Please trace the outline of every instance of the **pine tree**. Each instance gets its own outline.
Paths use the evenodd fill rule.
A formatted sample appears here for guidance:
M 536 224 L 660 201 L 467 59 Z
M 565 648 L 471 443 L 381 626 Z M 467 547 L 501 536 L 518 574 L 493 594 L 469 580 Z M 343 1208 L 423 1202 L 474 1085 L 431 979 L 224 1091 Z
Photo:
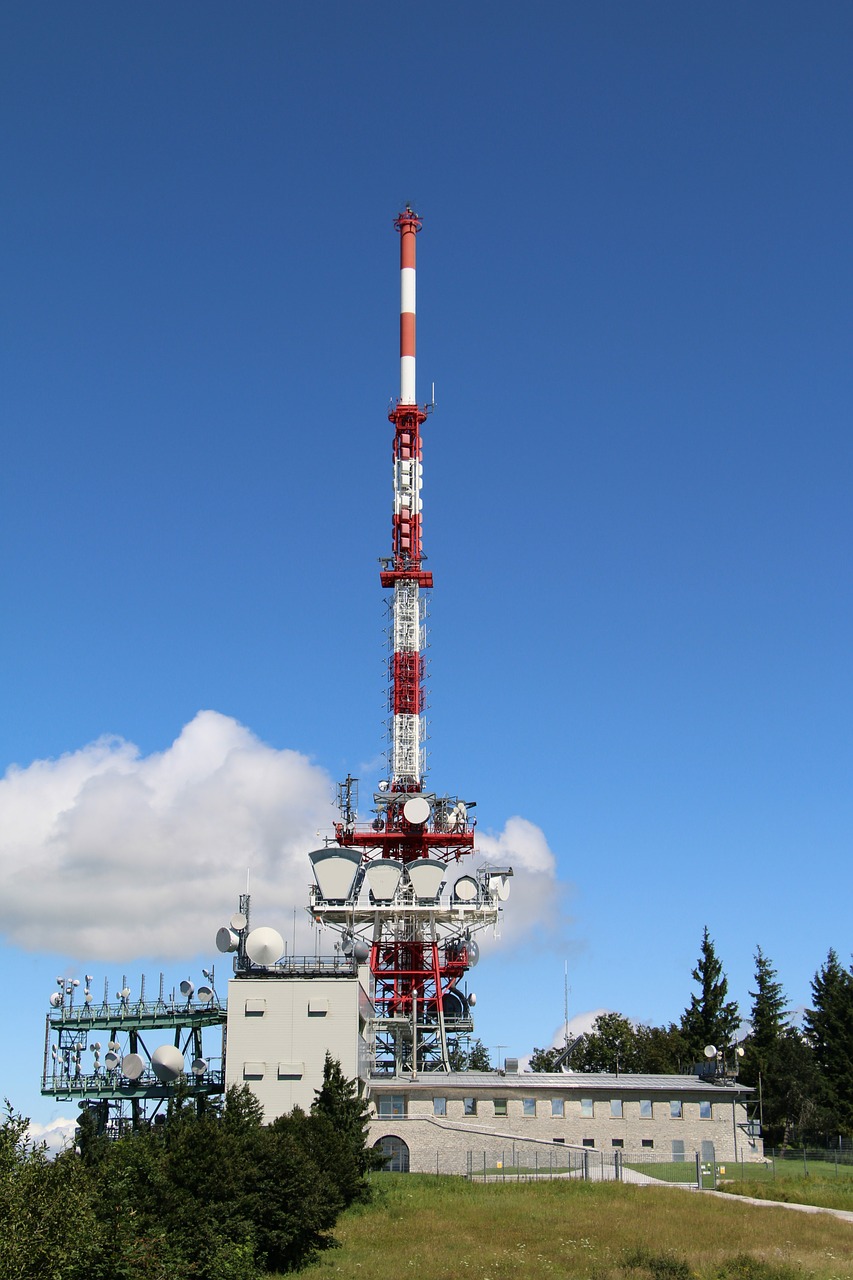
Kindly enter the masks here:
M 352 1149 L 359 1171 L 363 1174 L 370 1168 L 377 1167 L 373 1152 L 367 1148 L 369 1117 L 367 1105 L 355 1081 L 347 1078 L 338 1062 L 327 1051 L 325 1056 L 323 1084 L 316 1094 L 311 1110 L 312 1115 L 326 1116 L 340 1133 L 346 1137 Z
M 813 1051 L 821 1083 L 822 1101 L 834 1119 L 834 1129 L 843 1134 L 853 1133 L 853 1016 L 853 975 L 842 967 L 834 950 L 830 949 L 826 961 L 812 981 L 813 1008 L 806 1011 L 804 1022 L 806 1034 Z
M 471 1046 L 468 1055 L 468 1061 L 467 1070 L 481 1072 L 490 1072 L 492 1069 L 488 1048 L 484 1045 L 480 1039 L 476 1039 Z
M 736 1001 L 727 1001 L 728 984 L 707 927 L 705 925 L 698 964 L 692 971 L 692 978 L 700 985 L 700 994 L 691 996 L 690 1004 L 682 1016 L 681 1028 L 691 1060 L 697 1062 L 702 1060 L 704 1047 L 712 1044 L 723 1050 L 730 1044 L 739 1024 L 739 1014 Z
M 788 1011 L 782 985 L 777 979 L 776 971 L 759 946 L 755 953 L 755 980 L 756 990 L 749 993 L 753 1001 L 750 1018 L 751 1030 L 744 1046 L 745 1054 L 740 1073 L 743 1082 L 756 1087 L 761 1074 L 762 1086 L 786 1025 Z

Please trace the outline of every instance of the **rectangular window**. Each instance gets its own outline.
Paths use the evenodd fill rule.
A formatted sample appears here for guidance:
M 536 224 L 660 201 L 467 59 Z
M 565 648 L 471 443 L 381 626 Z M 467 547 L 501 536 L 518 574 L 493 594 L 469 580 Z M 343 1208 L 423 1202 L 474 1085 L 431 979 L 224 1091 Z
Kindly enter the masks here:
M 684 1151 L 684 1140 L 672 1140 L 672 1157 L 674 1162 L 683 1162 L 685 1158 Z
M 477 1100 L 473 1097 L 465 1097 L 463 1100 L 463 1108 L 465 1116 L 475 1116 L 477 1113 Z
M 620 1149 L 624 1148 L 624 1140 L 620 1138 L 613 1138 L 611 1142 L 612 1147 Z
M 652 1101 L 647 1099 L 641 1099 L 639 1104 L 640 1112 L 640 1118 L 653 1118 Z
M 642 1148 L 654 1149 L 654 1140 L 649 1138 L 645 1138 L 641 1140 L 641 1144 Z
M 595 1148 L 595 1142 L 593 1138 L 582 1138 L 582 1146 L 589 1148 Z
M 433 1112 L 434 1116 L 439 1116 L 444 1117 L 447 1113 L 447 1100 L 443 1097 L 433 1097 Z
M 523 1116 L 528 1117 L 536 1117 L 536 1102 L 535 1098 L 525 1098 L 522 1100 L 523 1104 Z
M 380 1117 L 388 1117 L 403 1116 L 406 1114 L 405 1097 L 402 1095 L 383 1095 L 378 1098 L 377 1105 L 377 1112 Z
M 586 1098 L 581 1098 L 581 1116 L 585 1118 L 592 1118 L 594 1115 L 594 1104 L 592 1099 Z
M 623 1118 L 623 1101 L 620 1099 L 611 1099 L 610 1104 L 610 1112 L 612 1118 Z
M 705 1120 L 712 1120 L 712 1105 L 710 1100 L 702 1100 L 699 1104 L 699 1118 Z
M 564 1099 L 551 1099 L 551 1114 L 553 1118 L 564 1118 Z
M 494 1099 L 494 1115 L 500 1117 L 507 1117 L 507 1099 Z
M 670 1103 L 670 1112 L 671 1118 L 675 1118 L 682 1119 L 682 1104 L 681 1100 L 672 1100 Z
M 562 1144 L 564 1145 L 566 1141 L 564 1137 L 558 1137 L 553 1137 L 552 1141 L 556 1144 Z

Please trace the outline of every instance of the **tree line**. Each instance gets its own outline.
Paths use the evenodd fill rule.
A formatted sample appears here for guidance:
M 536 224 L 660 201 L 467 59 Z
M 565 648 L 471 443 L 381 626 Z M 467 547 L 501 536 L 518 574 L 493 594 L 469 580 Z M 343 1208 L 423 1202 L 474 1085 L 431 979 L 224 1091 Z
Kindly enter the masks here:
M 657 1026 L 636 1024 L 618 1012 L 599 1014 L 590 1032 L 575 1040 L 566 1063 L 574 1071 L 664 1074 L 691 1072 L 697 1064 L 706 1063 L 705 1048 L 714 1045 L 730 1073 L 755 1090 L 754 1101 L 760 1113 L 766 1146 L 825 1145 L 853 1135 L 853 969 L 845 968 L 832 948 L 811 982 L 812 1002 L 799 1027 L 793 1025 L 786 996 L 771 961 L 758 946 L 755 953 L 754 990 L 749 992 L 752 1003 L 745 1027 L 737 1002 L 728 998 L 728 982 L 707 926 L 692 978 L 698 985 L 679 1021 Z M 563 1048 L 534 1048 L 530 1062 L 531 1071 L 554 1071 L 566 1057 Z
M 368 1198 L 367 1171 L 378 1162 L 366 1145 L 367 1108 L 355 1085 L 327 1053 L 322 1086 L 309 1113 L 297 1109 L 264 1125 L 261 1106 L 247 1087 L 230 1089 L 223 1100 L 192 1101 L 178 1088 L 162 1124 L 153 1124 L 112 1140 L 100 1133 L 92 1110 L 82 1111 L 76 1146 L 49 1160 L 45 1148 L 26 1140 L 27 1121 L 8 1107 L 0 1126 L 0 1277 L 28 1280 L 165 1280 L 176 1276 L 208 1280 L 258 1280 L 263 1274 L 297 1269 L 334 1241 L 330 1232 L 344 1207 Z

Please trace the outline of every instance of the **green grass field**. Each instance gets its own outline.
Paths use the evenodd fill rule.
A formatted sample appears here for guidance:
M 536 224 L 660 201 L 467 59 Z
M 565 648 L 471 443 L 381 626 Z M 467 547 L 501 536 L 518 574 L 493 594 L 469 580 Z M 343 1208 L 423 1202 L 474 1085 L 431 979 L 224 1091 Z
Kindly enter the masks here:
M 506 1280 L 540 1280 L 565 1276 L 577 1280 L 853 1280 L 853 1225 L 822 1214 L 809 1215 L 665 1188 L 555 1180 L 527 1182 L 470 1183 L 460 1178 L 384 1174 L 375 1176 L 376 1199 L 345 1214 L 334 1231 L 341 1247 L 330 1249 L 304 1273 L 308 1280 L 362 1280 L 371 1275 L 383 1280 Z

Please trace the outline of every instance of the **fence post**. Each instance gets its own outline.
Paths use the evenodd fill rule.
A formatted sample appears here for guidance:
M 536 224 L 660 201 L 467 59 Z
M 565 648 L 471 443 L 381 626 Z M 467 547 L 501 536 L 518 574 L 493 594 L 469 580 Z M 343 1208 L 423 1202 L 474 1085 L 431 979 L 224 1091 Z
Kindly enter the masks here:
M 582 1175 L 583 1181 L 589 1181 L 589 1154 L 588 1149 L 584 1148 L 583 1152 Z
M 697 1189 L 701 1190 L 703 1185 L 702 1178 L 702 1171 L 701 1160 L 699 1151 L 695 1151 L 695 1163 L 696 1171 Z

